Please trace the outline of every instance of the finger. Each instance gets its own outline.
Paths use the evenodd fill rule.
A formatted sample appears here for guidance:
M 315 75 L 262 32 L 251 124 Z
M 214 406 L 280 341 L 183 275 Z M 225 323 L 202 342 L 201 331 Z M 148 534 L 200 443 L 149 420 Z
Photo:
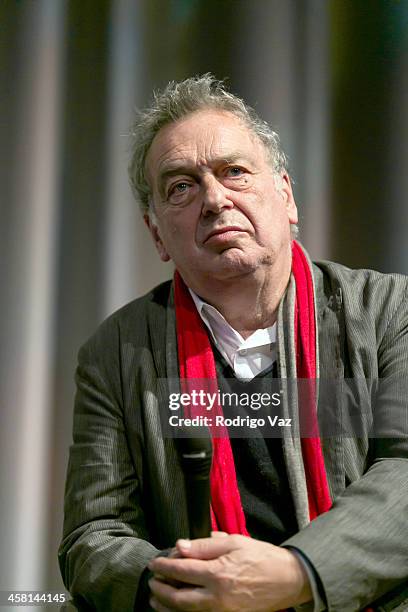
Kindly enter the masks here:
M 187 583 L 177 580 L 172 579 L 168 577 L 166 577 L 158 573 L 155 573 L 154 576 L 155 579 L 161 581 L 161 582 L 165 582 L 177 588 L 181 588 L 186 586 L 190 586 Z
M 219 537 L 205 538 L 193 540 L 187 540 L 181 539 L 176 542 L 176 546 L 182 556 L 186 557 L 206 560 L 215 559 L 236 549 L 241 547 L 243 542 L 244 536 L 227 534 L 225 537 Z
M 184 582 L 196 586 L 204 586 L 208 580 L 209 570 L 208 561 L 196 559 L 190 559 L 182 558 L 174 559 L 159 557 L 149 562 L 148 567 L 154 574 L 159 574 L 164 581 L 174 580 Z
M 165 583 L 157 582 L 154 578 L 149 581 L 149 585 L 154 598 L 158 603 L 171 609 L 188 611 L 201 610 L 199 611 L 210 609 L 214 599 L 208 590 L 200 587 L 190 588 L 176 589 Z
M 218 537 L 225 537 L 229 535 L 225 532 L 219 531 L 211 531 L 211 537 L 215 538 Z
M 171 609 L 161 604 L 158 600 L 153 597 L 149 599 L 149 603 L 151 607 L 152 608 L 158 612 L 172 612 Z

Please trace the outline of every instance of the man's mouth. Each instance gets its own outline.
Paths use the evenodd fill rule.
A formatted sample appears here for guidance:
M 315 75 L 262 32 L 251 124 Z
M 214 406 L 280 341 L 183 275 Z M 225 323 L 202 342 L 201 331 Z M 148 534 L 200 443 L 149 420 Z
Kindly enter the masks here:
M 204 244 L 210 241 L 212 242 L 219 241 L 226 241 L 232 238 L 238 233 L 245 233 L 245 230 L 244 230 L 238 226 L 225 226 L 220 228 L 215 229 L 208 234 L 204 241 Z

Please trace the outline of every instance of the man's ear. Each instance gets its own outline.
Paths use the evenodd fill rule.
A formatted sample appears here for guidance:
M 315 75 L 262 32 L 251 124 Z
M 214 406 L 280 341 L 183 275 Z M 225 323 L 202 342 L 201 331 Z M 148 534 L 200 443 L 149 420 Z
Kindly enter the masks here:
M 148 228 L 160 257 L 163 262 L 170 261 L 170 256 L 167 251 L 163 243 L 160 235 L 158 226 L 155 223 L 152 218 L 152 216 L 147 213 L 143 215 L 143 217 L 145 223 Z
M 284 201 L 289 221 L 292 224 L 298 224 L 298 214 L 297 207 L 295 202 L 290 179 L 289 175 L 285 171 L 285 173 L 276 176 L 276 180 L 275 182 L 277 191 L 281 194 Z

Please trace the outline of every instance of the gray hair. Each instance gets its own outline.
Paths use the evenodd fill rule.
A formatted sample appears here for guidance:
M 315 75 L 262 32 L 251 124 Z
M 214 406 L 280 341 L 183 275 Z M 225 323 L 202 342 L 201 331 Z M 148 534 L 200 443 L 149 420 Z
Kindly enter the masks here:
M 177 121 L 197 111 L 207 109 L 215 109 L 230 112 L 239 118 L 264 145 L 269 157 L 271 165 L 275 173 L 279 174 L 287 170 L 288 162 L 285 154 L 282 150 L 278 134 L 271 129 L 267 122 L 263 121 L 254 110 L 240 98 L 227 91 L 223 82 L 216 79 L 209 72 L 203 75 L 186 79 L 180 82 L 171 81 L 164 90 L 154 92 L 154 98 L 151 106 L 138 112 L 136 121 L 131 132 L 133 143 L 131 160 L 129 166 L 129 176 L 133 192 L 139 203 L 142 213 L 149 213 L 151 191 L 145 176 L 145 163 L 147 154 L 155 136 L 164 126 Z

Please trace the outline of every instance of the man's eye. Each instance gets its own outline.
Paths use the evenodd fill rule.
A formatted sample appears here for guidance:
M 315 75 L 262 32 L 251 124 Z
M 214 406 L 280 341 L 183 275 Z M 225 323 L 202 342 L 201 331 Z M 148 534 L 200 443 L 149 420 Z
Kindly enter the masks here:
M 180 183 L 175 186 L 175 189 L 180 192 L 184 192 L 188 187 L 188 184 L 183 182 L 184 183 Z
M 244 173 L 244 170 L 242 168 L 238 167 L 230 167 L 229 169 L 228 167 L 226 174 L 229 176 L 235 177 L 240 176 Z
M 186 182 L 180 182 L 171 187 L 170 192 L 169 190 L 169 195 L 173 195 L 173 194 L 177 195 L 185 193 L 188 189 L 190 185 Z

